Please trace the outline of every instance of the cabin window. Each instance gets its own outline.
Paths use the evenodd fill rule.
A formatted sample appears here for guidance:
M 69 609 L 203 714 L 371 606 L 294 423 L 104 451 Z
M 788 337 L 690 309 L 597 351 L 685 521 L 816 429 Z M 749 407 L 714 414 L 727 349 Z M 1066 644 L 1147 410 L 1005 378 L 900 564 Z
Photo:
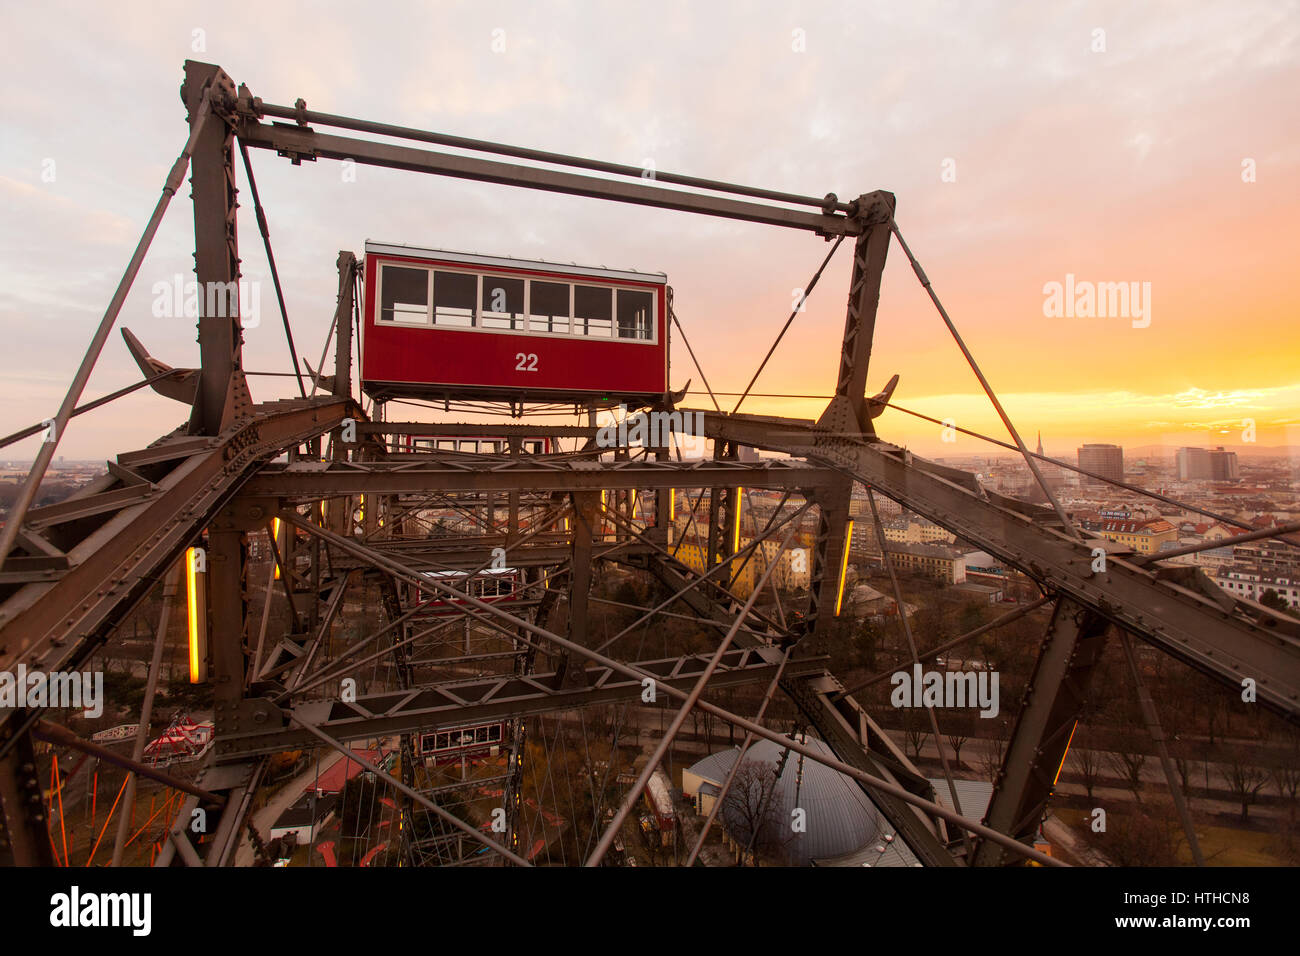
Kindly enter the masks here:
M 523 450 L 526 454 L 535 455 L 543 454 L 543 442 L 539 440 L 527 440 L 523 442 Z
M 598 287 L 578 285 L 574 287 L 574 310 L 573 331 L 575 335 L 610 338 L 613 333 L 613 290 L 608 287 Z
M 381 271 L 381 285 L 382 289 L 380 319 L 385 322 L 427 324 L 429 309 L 429 270 L 385 265 Z
M 529 311 L 530 317 L 529 330 L 533 332 L 568 333 L 571 311 L 571 288 L 570 284 L 539 281 L 530 281 Z
M 617 333 L 619 338 L 649 341 L 653 336 L 651 327 L 652 295 L 648 292 L 618 289 L 616 293 L 617 311 Z
M 467 274 L 435 271 L 433 284 L 434 326 L 458 328 L 468 328 L 475 326 L 475 301 L 477 296 L 478 276 Z
M 612 285 L 546 280 L 442 269 L 413 267 L 382 263 L 379 270 L 380 298 L 377 321 L 383 323 L 431 326 L 438 328 L 528 334 L 559 335 L 631 342 L 655 343 L 657 336 L 655 291 L 638 288 L 618 288 Z
M 483 275 L 482 280 L 481 310 L 481 328 L 492 329 L 524 331 L 525 327 L 524 316 L 525 305 L 524 300 L 525 281 L 520 279 Z

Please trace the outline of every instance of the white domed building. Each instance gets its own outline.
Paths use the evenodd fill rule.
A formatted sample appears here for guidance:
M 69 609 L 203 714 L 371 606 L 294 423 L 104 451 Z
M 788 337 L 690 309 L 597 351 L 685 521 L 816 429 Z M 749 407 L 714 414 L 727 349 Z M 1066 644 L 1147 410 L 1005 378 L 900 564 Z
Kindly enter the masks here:
M 889 824 L 854 779 L 769 740 L 758 740 L 749 748 L 716 821 L 726 836 L 728 846 L 739 858 L 752 838 L 760 863 L 802 866 L 861 856 L 863 851 L 881 849 L 874 854 L 884 863 L 907 866 L 916 860 L 895 836 Z M 683 771 L 683 792 L 693 800 L 698 813 L 708 815 L 740 752 L 737 747 L 710 755 Z M 797 741 L 825 756 L 834 756 L 829 746 L 819 739 L 800 737 Z M 772 783 L 778 764 L 780 776 Z

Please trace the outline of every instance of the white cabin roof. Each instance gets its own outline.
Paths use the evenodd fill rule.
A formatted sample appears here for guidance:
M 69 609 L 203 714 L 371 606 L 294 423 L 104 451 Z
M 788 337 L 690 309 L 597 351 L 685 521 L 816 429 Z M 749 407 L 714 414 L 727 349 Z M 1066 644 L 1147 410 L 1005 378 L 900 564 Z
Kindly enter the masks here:
M 589 276 L 607 279 L 666 285 L 667 277 L 664 273 L 609 269 L 604 267 L 584 266 L 573 263 L 562 263 L 536 259 L 521 259 L 427 248 L 410 244 L 382 242 L 367 240 L 365 244 L 365 253 L 372 254 L 452 262 L 470 266 L 481 267 L 513 268 L 581 276 Z

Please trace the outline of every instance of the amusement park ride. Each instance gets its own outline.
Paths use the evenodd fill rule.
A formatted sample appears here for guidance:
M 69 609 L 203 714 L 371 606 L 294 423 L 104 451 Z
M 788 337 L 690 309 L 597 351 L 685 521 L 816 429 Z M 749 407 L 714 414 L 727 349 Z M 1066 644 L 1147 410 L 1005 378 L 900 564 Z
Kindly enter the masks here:
M 895 237 L 1036 476 L 1036 459 L 1022 443 L 897 229 L 894 195 L 878 190 L 847 201 L 782 193 L 630 167 L 388 125 L 265 102 L 214 65 L 188 61 L 181 91 L 191 130 L 154 213 L 0 537 L 0 670 L 73 671 L 118 638 L 117 627 L 201 543 L 207 556 L 198 653 L 214 696 L 214 741 L 194 784 L 121 756 L 122 765 L 187 793 L 156 864 L 231 865 L 250 825 L 250 809 L 272 755 L 308 746 L 345 750 L 348 741 L 401 738 L 401 778 L 368 766 L 403 796 L 403 814 L 425 810 L 484 857 L 527 865 L 517 835 L 525 717 L 639 699 L 647 679 L 681 707 L 587 861 L 597 865 L 693 707 L 853 777 L 919 863 L 936 866 L 1059 864 L 1031 847 L 1104 642 L 1134 638 L 1233 687 L 1253 678 L 1262 704 L 1290 718 L 1300 712 L 1300 637 L 1295 620 L 1220 591 L 1198 571 L 1109 547 L 1103 571 L 1094 571 L 1096 542 L 1074 528 L 1044 483 L 1049 508 L 989 492 L 969 473 L 922 460 L 876 436 L 874 420 L 890 401 L 895 381 L 873 398 L 866 388 L 885 255 Z M 618 407 L 684 412 L 669 382 L 669 338 L 686 344 L 665 276 L 459 254 L 394 244 L 367 243 L 364 257 L 339 253 L 333 373 L 314 372 L 293 400 L 255 403 L 245 377 L 240 316 L 205 307 L 198 323 L 199 367 L 170 368 L 126 334 L 149 388 L 190 407 L 187 423 L 144 448 L 120 453 L 101 480 L 57 505 L 31 505 L 171 196 L 191 177 L 199 287 L 229 287 L 240 279 L 235 169 L 241 157 L 278 291 L 267 226 L 247 156 L 256 148 L 298 163 L 339 160 L 802 230 L 853 247 L 853 263 L 834 396 L 818 421 L 701 410 L 712 458 L 682 461 L 669 446 L 604 449 L 597 444 L 596 412 Z M 854 482 L 931 520 L 1037 581 L 1053 610 L 986 815 L 979 822 L 938 803 L 932 785 L 802 640 L 829 628 L 840 603 Z M 818 515 L 807 610 L 790 625 L 754 610 L 766 574 L 746 601 L 725 586 L 737 551 L 742 489 L 775 489 Z M 720 638 L 714 653 L 638 661 L 605 653 L 588 623 L 593 566 L 603 560 L 648 573 Z M 34 740 L 89 747 L 33 710 L 0 711 L 0 863 L 48 864 L 51 849 Z M 417 755 L 436 763 L 459 748 L 507 753 L 504 833 L 481 831 L 450 813 L 412 779 Z M 418 632 L 461 619 L 500 636 L 509 671 L 429 682 L 412 662 Z M 835 758 L 716 704 L 712 691 L 743 684 L 782 690 Z M 271 634 L 249 609 L 248 536 L 276 522 L 275 559 L 291 612 L 289 633 Z M 562 405 L 587 413 L 587 425 L 437 423 L 389 420 L 394 399 L 415 399 L 449 411 L 491 406 L 518 418 L 538 407 Z M 707 571 L 691 570 L 669 551 L 672 494 L 683 487 L 707 490 Z M 349 588 L 378 584 L 386 625 L 339 654 L 319 653 Z M 401 686 L 349 699 L 335 693 L 340 680 L 381 650 L 395 666 Z M 471 515 L 477 534 L 432 538 L 418 514 L 441 507 Z M 741 459 L 742 446 L 786 454 L 789 458 Z M 776 521 L 757 537 L 789 540 L 785 521 Z M 201 836 L 186 828 L 197 808 L 211 821 Z M 352 393 L 354 347 L 361 395 Z

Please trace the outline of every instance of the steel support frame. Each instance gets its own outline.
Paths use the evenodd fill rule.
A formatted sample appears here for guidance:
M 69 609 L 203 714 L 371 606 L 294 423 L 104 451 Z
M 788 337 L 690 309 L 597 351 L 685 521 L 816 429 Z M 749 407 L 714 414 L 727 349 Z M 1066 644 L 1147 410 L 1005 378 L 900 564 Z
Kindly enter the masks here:
M 1104 572 L 1092 571 L 1099 539 L 1081 540 L 1052 527 L 1056 520 L 1052 510 L 988 492 L 967 472 L 919 459 L 902 448 L 880 442 L 864 442 L 830 434 L 806 421 L 722 416 L 705 411 L 706 436 L 735 438 L 746 444 L 806 457 L 841 471 L 1037 580 L 1046 589 L 1062 593 L 1172 656 L 1236 688 L 1246 676 L 1256 680 L 1260 701 L 1284 715 L 1300 716 L 1300 630 L 1294 622 L 1275 615 L 1252 620 L 1235 611 L 1236 602 L 1214 589 L 1197 588 L 1180 581 L 1173 569 L 1149 569 L 1115 554 L 1108 554 Z
M 1085 706 L 1092 675 L 1099 661 L 1110 629 L 1109 621 L 1065 597 L 1057 601 L 1033 672 L 1022 699 L 1016 724 L 999 772 L 984 822 L 993 828 L 1031 845 L 1046 811 L 1075 726 Z M 1005 848 L 982 839 L 973 851 L 972 866 L 998 866 L 1008 862 Z
M 819 510 L 818 526 L 810 561 L 810 590 L 808 611 L 805 622 L 805 630 L 820 637 L 826 635 L 839 613 L 843 580 L 849 545 L 848 534 L 850 526 L 849 510 L 853 480 L 842 476 L 818 497 Z
M 198 334 L 200 353 L 200 375 L 188 432 L 198 435 L 217 435 L 233 421 L 251 414 L 251 404 L 242 368 L 242 330 L 239 314 L 240 263 L 236 227 L 237 194 L 234 155 L 234 133 L 227 111 L 220 109 L 200 131 L 190 169 L 195 229 L 195 272 L 200 292 Z M 215 102 L 231 103 L 235 93 L 233 80 L 216 66 L 187 60 L 181 96 L 194 123 L 204 88 L 211 82 Z
M 312 701 L 283 709 L 263 699 L 249 701 L 246 713 L 263 716 L 261 720 L 243 721 L 239 729 L 219 739 L 218 751 L 223 761 L 311 746 L 310 736 L 291 726 L 290 720 L 314 725 L 344 742 L 435 729 L 459 724 L 500 720 L 639 700 L 643 689 L 642 678 L 629 679 L 601 665 L 590 665 L 586 686 L 568 687 L 560 673 L 506 674 L 412 686 L 408 689 L 358 696 L 355 702 Z M 729 651 L 709 685 L 718 689 L 771 680 L 782 655 L 753 647 Z M 706 654 L 629 663 L 665 686 L 688 690 L 708 663 Z M 800 657 L 787 664 L 787 673 L 820 674 L 825 670 L 825 657 Z
M 513 186 L 701 214 L 761 224 L 806 230 L 822 236 L 855 235 L 860 227 L 854 216 L 821 213 L 649 185 L 641 182 L 600 178 L 563 171 L 414 148 L 322 133 L 310 128 L 258 122 L 252 101 L 241 98 L 238 136 L 249 147 L 272 150 L 296 163 L 320 159 L 347 160 L 361 164 Z
M 884 268 L 889 246 L 896 202 L 893 193 L 878 191 L 863 196 L 858 200 L 860 232 L 856 240 L 843 339 L 832 408 L 838 410 L 842 404 L 848 414 L 832 416 L 835 422 L 831 427 L 856 435 L 874 436 L 865 391 Z

